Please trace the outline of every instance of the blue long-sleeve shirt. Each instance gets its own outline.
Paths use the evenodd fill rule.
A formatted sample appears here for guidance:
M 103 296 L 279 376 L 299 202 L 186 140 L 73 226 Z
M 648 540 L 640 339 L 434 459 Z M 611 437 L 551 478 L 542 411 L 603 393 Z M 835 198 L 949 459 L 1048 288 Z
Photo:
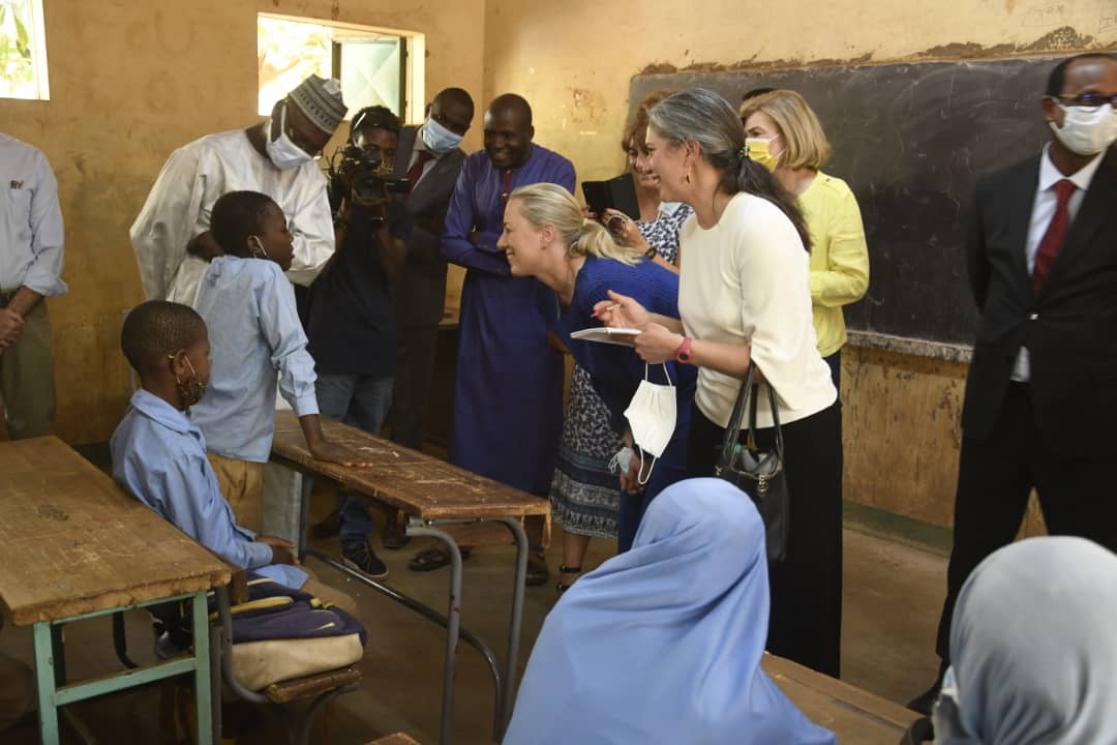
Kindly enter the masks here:
M 212 369 L 208 391 L 202 400 L 191 408 L 190 417 L 202 431 L 211 451 L 221 456 L 256 462 L 268 462 L 274 432 L 275 404 L 278 371 L 278 389 L 298 417 L 319 413 L 315 391 L 316 371 L 296 308 L 293 288 L 278 265 L 271 261 L 225 256 L 214 258 L 204 276 L 194 306 L 207 324 L 211 349 Z
M 644 377 L 645 364 L 631 347 L 575 340 L 569 335 L 574 331 L 602 325 L 592 314 L 595 303 L 609 299 L 608 290 L 634 298 L 652 313 L 678 318 L 678 276 L 651 261 L 642 261 L 632 267 L 617 261 L 587 257 L 576 278 L 572 302 L 559 316 L 555 330 L 576 360 L 590 375 L 595 390 L 606 405 L 613 429 L 621 433 L 628 427 L 624 412 Z M 696 382 L 696 367 L 668 361 L 666 366 L 676 393 L 678 420 L 677 432 L 685 431 Z M 648 379 L 657 384 L 666 384 L 662 365 L 649 365 Z
M 270 546 L 254 541 L 255 534 L 236 524 L 231 508 L 221 492 L 214 472 L 207 458 L 205 438 L 199 428 L 167 402 L 141 388 L 133 394 L 130 409 L 112 436 L 110 444 L 114 478 L 121 486 L 157 513 L 228 563 L 244 569 L 252 569 L 294 589 L 301 588 L 307 578 L 306 573 L 291 565 L 272 565 L 273 553 Z

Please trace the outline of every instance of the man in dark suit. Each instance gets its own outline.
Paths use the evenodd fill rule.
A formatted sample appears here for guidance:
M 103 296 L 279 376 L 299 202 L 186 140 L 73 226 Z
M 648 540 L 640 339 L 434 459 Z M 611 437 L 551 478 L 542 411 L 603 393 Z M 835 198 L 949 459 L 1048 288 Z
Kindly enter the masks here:
M 1060 62 L 1051 73 L 1041 108 L 1052 134 L 1042 153 L 982 180 L 977 187 L 974 221 L 967 245 L 968 274 L 981 317 L 968 377 L 962 419 L 963 435 L 954 520 L 954 543 L 948 571 L 948 589 L 936 645 L 945 669 L 949 662 L 949 636 L 955 601 L 970 572 L 991 553 L 1015 539 L 1032 489 L 1036 490 L 1049 533 L 1082 536 L 1117 551 L 1117 493 L 1112 472 L 1117 456 L 1117 152 L 1111 145 L 1117 138 L 1117 56 L 1085 53 Z M 908 705 L 927 714 L 942 679 Z
M 408 247 L 406 266 L 397 291 L 398 354 L 392 415 L 392 440 L 418 450 L 423 442 L 423 428 L 432 380 L 437 329 L 443 313 L 447 266 L 439 247 L 443 223 L 459 172 L 466 155 L 458 146 L 470 126 L 474 115 L 474 105 L 469 93 L 459 88 L 447 88 L 439 93 L 429 105 L 426 120 L 422 126 L 406 126 L 400 132 L 395 164 L 396 174 L 409 176 L 412 186 L 406 203 L 415 223 Z

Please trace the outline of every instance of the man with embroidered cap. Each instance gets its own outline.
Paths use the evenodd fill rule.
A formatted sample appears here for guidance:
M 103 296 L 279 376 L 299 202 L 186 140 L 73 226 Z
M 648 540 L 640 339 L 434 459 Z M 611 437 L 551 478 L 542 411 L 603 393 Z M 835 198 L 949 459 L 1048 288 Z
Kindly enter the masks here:
M 205 136 L 176 150 L 166 162 L 130 232 L 146 297 L 192 304 L 207 261 L 222 252 L 209 234 L 210 209 L 218 197 L 229 191 L 242 190 L 259 191 L 273 198 L 287 216 L 294 239 L 294 259 L 287 275 L 294 284 L 308 287 L 334 252 L 334 231 L 325 180 L 315 161 L 347 113 L 338 81 L 311 75 L 274 106 L 270 117 L 249 127 Z

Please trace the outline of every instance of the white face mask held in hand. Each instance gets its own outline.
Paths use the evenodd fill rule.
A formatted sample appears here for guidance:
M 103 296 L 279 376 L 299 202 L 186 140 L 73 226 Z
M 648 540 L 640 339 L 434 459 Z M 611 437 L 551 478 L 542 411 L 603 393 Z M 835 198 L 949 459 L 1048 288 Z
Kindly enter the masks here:
M 1110 104 L 1104 104 L 1095 107 L 1087 106 L 1066 106 L 1059 104 L 1064 112 L 1064 122 L 1061 128 L 1052 121 L 1047 122 L 1056 136 L 1070 151 L 1083 156 L 1092 156 L 1102 152 L 1117 140 L 1117 108 Z
M 656 458 L 661 457 L 675 430 L 677 413 L 675 387 L 670 383 L 670 379 L 665 363 L 663 367 L 668 385 L 653 384 L 648 379 L 648 367 L 646 363 L 645 368 L 645 376 L 624 413 L 629 422 L 634 441 L 640 451 L 640 468 L 638 472 L 638 483 L 644 486 L 650 478 L 654 464 L 650 465 L 646 477 L 643 473 L 645 452 Z

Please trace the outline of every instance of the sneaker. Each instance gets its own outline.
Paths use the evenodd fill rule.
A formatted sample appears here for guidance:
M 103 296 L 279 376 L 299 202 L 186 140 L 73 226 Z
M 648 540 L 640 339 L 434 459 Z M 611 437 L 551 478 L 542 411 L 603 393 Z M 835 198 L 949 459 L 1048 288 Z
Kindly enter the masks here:
M 347 566 L 373 579 L 378 580 L 386 578 L 389 574 L 388 567 L 375 553 L 370 545 L 366 542 L 342 547 L 342 562 Z

